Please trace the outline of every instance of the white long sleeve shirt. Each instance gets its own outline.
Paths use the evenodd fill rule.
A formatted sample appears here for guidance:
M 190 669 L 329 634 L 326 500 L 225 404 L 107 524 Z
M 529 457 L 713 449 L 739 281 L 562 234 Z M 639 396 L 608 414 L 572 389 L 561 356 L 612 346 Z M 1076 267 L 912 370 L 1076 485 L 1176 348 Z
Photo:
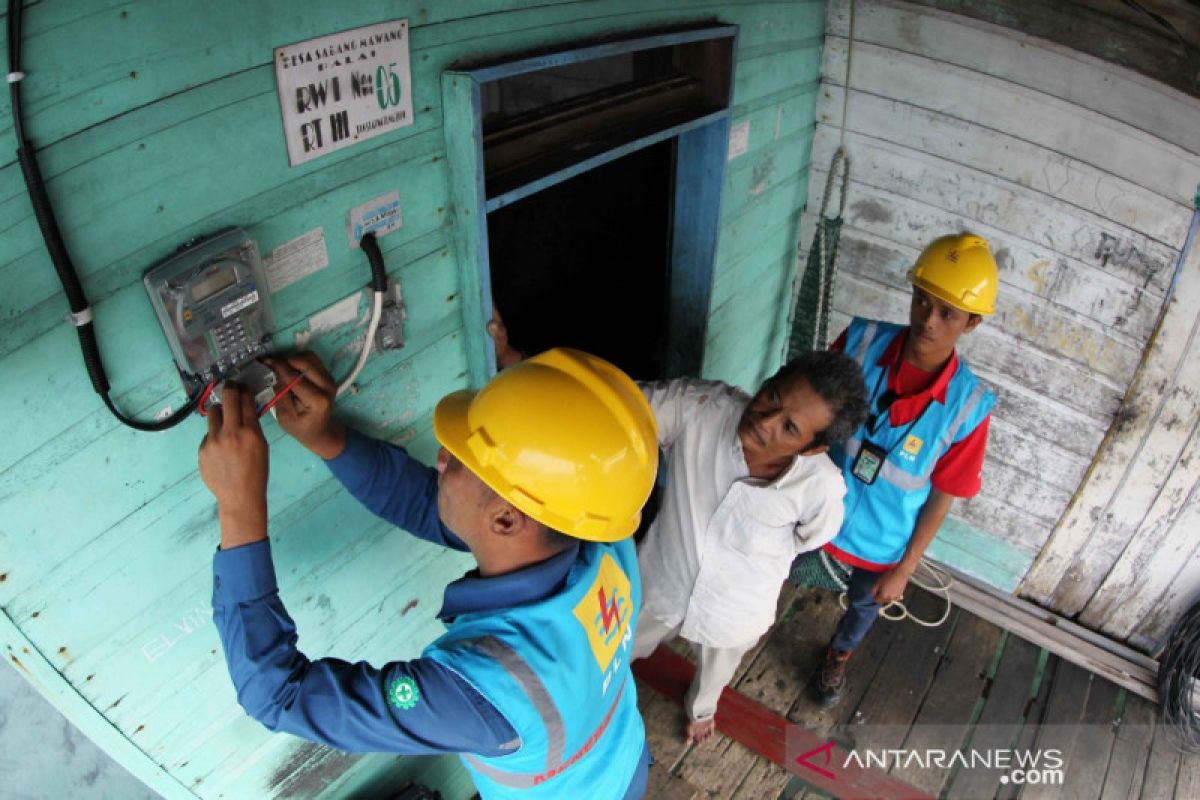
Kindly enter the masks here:
M 737 433 L 738 422 L 751 397 L 728 384 L 688 379 L 640 384 L 658 421 L 660 447 L 664 448 L 667 479 L 662 507 L 639 550 L 646 613 L 667 626 L 681 625 L 681 637 L 711 647 L 737 647 L 752 643 L 773 624 L 779 592 L 796 555 L 820 547 L 832 539 L 841 527 L 845 486 L 841 473 L 826 455 L 798 456 L 774 482 L 751 478 Z

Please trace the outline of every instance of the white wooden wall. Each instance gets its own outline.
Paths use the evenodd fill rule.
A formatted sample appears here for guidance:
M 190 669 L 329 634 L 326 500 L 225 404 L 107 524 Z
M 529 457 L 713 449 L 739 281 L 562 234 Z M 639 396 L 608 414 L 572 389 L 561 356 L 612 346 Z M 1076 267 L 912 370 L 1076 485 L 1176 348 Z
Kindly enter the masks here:
M 1005 589 L 1014 589 L 1046 546 L 1093 461 L 1141 359 L 1160 312 L 1187 228 L 1200 174 L 1200 101 L 1120 67 L 1021 32 L 913 3 L 890 0 L 855 0 L 849 82 L 847 78 L 850 0 L 831 0 L 802 257 L 808 245 L 832 154 L 843 137 L 853 162 L 831 328 L 839 331 L 851 314 L 906 321 L 909 293 L 904 273 L 926 241 L 965 228 L 989 238 L 1000 262 L 1002 282 L 998 313 L 962 342 L 961 353 L 998 394 L 982 494 L 959 504 L 935 546 L 934 555 Z M 1055 604 L 1052 589 L 1088 534 L 1056 538 L 1056 571 L 1039 569 L 1024 588 L 1032 598 Z M 1087 567 L 1102 579 L 1139 525 L 1124 524 L 1108 536 Z M 1158 489 L 1136 475 L 1126 483 L 1154 495 Z M 1154 480 L 1173 474 L 1165 465 Z

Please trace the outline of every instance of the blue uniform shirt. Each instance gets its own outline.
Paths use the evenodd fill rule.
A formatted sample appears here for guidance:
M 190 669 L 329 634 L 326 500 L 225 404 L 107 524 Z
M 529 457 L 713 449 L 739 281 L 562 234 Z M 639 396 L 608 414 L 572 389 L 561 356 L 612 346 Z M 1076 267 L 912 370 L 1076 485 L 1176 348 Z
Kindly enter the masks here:
M 348 751 L 369 751 L 416 755 L 463 753 L 497 756 L 511 752 L 518 735 L 491 702 L 451 670 L 427 658 L 386 664 L 383 668 L 331 658 L 311 660 L 298 650 L 296 628 L 279 598 L 269 542 L 265 541 L 215 553 L 213 615 L 241 706 L 272 731 L 282 731 Z M 377 515 L 428 541 L 465 552 L 466 545 L 442 524 L 437 513 L 437 472 L 411 458 L 400 448 L 350 432 L 345 451 L 327 464 L 351 494 Z M 560 590 L 580 551 L 576 545 L 543 562 L 501 576 L 482 578 L 475 570 L 446 587 L 439 618 L 447 621 L 464 614 L 496 611 L 545 599 Z M 405 709 L 388 702 L 388 691 L 411 680 L 421 701 Z M 638 796 L 645 783 L 649 753 L 646 749 L 628 796 Z

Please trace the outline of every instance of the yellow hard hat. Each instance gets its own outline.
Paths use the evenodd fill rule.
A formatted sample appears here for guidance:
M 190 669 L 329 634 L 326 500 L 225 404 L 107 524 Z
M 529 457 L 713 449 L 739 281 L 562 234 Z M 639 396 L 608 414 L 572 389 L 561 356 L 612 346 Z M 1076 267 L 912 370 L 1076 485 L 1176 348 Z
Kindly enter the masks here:
M 555 348 L 503 370 L 480 391 L 462 390 L 442 398 L 434 412 L 434 432 L 440 443 L 498 494 L 538 522 L 570 536 L 591 541 L 616 541 L 631 535 L 639 524 L 641 510 L 654 484 L 658 459 L 656 422 L 650 406 L 634 382 L 621 370 L 600 358 L 577 350 Z
M 907 275 L 909 281 L 918 288 L 958 308 L 973 314 L 994 315 L 998 281 L 998 270 L 987 239 L 968 233 L 939 237 L 924 249 Z

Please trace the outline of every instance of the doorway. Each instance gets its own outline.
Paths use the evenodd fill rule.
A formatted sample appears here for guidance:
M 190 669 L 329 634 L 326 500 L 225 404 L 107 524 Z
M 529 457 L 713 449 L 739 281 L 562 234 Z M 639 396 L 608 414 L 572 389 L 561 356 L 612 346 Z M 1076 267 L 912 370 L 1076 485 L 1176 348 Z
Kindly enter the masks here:
M 663 377 L 667 327 L 667 287 L 673 187 L 673 141 L 664 141 L 614 160 L 496 210 L 488 215 L 488 255 L 492 298 L 507 327 L 509 344 L 529 356 L 554 346 L 574 347 L 608 359 L 636 379 L 648 380 Z
M 701 373 L 728 138 L 736 32 L 735 26 L 700 24 L 623 39 L 456 67 L 443 73 L 443 108 L 460 270 L 470 385 L 481 386 L 496 372 L 495 349 L 484 331 L 496 305 L 509 331 L 510 343 L 528 355 L 557 345 L 581 348 L 612 361 L 635 378 L 649 379 Z

